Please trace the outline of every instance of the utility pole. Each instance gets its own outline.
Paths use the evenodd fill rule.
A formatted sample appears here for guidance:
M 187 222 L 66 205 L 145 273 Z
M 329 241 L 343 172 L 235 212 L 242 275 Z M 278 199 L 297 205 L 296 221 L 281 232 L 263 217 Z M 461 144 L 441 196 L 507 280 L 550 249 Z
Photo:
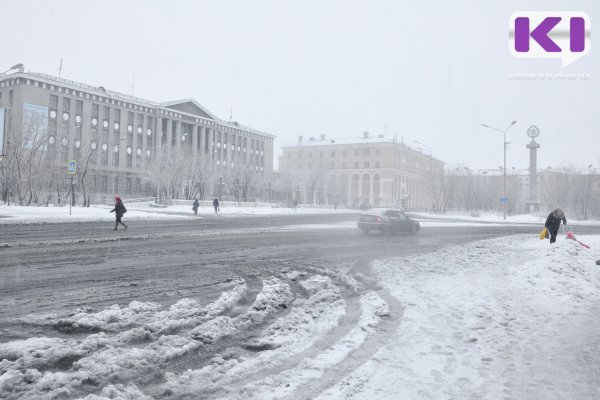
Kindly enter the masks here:
M 58 76 L 59 78 L 61 77 L 62 69 L 63 60 L 62 58 L 60 59 L 59 70 Z

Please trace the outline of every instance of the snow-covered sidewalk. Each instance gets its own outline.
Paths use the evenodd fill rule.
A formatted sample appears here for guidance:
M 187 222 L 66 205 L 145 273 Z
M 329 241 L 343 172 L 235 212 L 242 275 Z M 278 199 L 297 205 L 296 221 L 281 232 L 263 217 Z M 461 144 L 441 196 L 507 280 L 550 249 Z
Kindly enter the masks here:
M 0 224 L 74 223 L 81 222 L 109 222 L 115 219 L 114 213 L 109 213 L 113 206 L 94 205 L 90 207 L 72 207 L 71 214 L 68 206 L 62 207 L 52 207 L 0 206 Z M 194 216 L 191 206 L 175 205 L 164 208 L 151 207 L 149 203 L 126 203 L 127 211 L 123 221 L 165 220 L 182 220 L 214 215 L 214 209 L 210 207 L 201 207 L 198 211 L 198 216 Z M 219 216 L 282 215 L 296 215 L 339 213 L 356 213 L 356 210 L 325 208 L 299 208 L 295 210 L 290 208 L 235 206 L 224 206 L 220 208 Z
M 401 324 L 388 345 L 366 363 L 320 397 L 336 399 L 596 399 L 600 396 L 600 271 L 594 260 L 600 256 L 600 236 L 578 238 L 591 245 L 592 250 L 586 250 L 574 242 L 562 239 L 554 246 L 529 236 L 514 236 L 440 250 L 433 253 L 377 262 L 372 266 L 383 285 L 406 307 Z
M 443 214 L 439 214 L 422 212 L 408 213 L 418 219 L 432 219 L 442 221 L 466 221 L 475 223 L 498 224 L 533 224 L 543 226 L 546 220 L 547 214 L 541 213 L 534 214 L 508 215 L 505 220 L 502 214 L 489 212 L 481 213 L 477 216 L 458 212 L 451 212 Z M 600 221 L 596 220 L 578 220 L 567 216 L 569 225 L 580 226 L 600 226 Z

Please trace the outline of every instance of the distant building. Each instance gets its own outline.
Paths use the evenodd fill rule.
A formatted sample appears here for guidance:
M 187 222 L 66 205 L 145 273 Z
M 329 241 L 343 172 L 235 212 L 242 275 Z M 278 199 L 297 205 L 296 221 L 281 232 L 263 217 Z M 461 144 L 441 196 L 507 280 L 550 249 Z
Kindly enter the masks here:
M 381 136 L 371 137 L 365 132 L 362 138 L 329 140 L 322 136 L 318 139 L 311 137 L 305 142 L 301 136 L 296 145 L 282 147 L 283 152 L 279 161 L 282 184 L 292 198 L 302 203 L 332 204 L 336 202 L 352 207 L 368 206 L 377 207 L 401 206 L 410 209 L 420 209 L 424 210 L 432 208 L 432 198 L 431 194 L 434 184 L 442 178 L 444 173 L 444 163 L 428 154 L 421 152 L 393 139 L 388 139 Z
M 11 157 L 11 145 L 43 135 L 41 147 L 49 156 L 54 154 L 66 177 L 68 160 L 77 160 L 79 172 L 88 161 L 87 187 L 94 201 L 111 199 L 113 194 L 133 196 L 152 195 L 157 189 L 158 162 L 162 158 L 172 160 L 161 167 L 161 172 L 173 172 L 177 166 L 173 160 L 190 161 L 177 171 L 179 182 L 169 181 L 170 196 L 181 197 L 193 190 L 194 181 L 186 175 L 194 165 L 210 171 L 205 177 L 205 196 L 218 194 L 221 183 L 223 191 L 235 186 L 262 185 L 271 178 L 273 170 L 273 141 L 275 136 L 233 122 L 221 120 L 193 99 L 159 103 L 108 90 L 99 86 L 93 86 L 39 73 L 25 73 L 22 64 L 17 73 L 0 75 L 0 120 L 4 119 L 0 139 L 5 157 Z

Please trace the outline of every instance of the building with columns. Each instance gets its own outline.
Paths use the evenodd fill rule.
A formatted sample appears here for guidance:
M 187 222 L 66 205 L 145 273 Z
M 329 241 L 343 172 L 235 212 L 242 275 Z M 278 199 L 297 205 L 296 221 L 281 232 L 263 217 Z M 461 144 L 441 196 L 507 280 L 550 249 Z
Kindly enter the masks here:
M 18 154 L 15 146 L 26 148 L 36 141 L 35 149 L 41 148 L 49 155 L 55 155 L 66 177 L 67 163 L 71 160 L 77 161 L 78 179 L 82 179 L 83 168 L 87 166 L 85 182 L 92 201 L 111 200 L 114 193 L 131 197 L 156 195 L 157 186 L 168 186 L 172 197 L 186 197 L 202 175 L 203 197 L 213 196 L 220 191 L 228 192 L 235 181 L 236 188 L 245 184 L 262 185 L 271 178 L 273 170 L 273 135 L 218 118 L 195 100 L 190 99 L 160 103 L 45 74 L 26 72 L 20 64 L 17 72 L 0 76 L 0 112 L 4 121 L 0 138 L 5 159 Z M 202 170 L 192 178 L 186 176 L 191 169 Z M 162 179 L 171 172 L 178 176 Z
M 353 207 L 368 205 L 374 207 L 401 206 L 408 209 L 428 210 L 432 208 L 432 189 L 444 174 L 444 162 L 394 139 L 387 139 L 382 136 L 370 137 L 366 131 L 361 138 L 328 140 L 323 134 L 319 139 L 312 137 L 306 142 L 301 136 L 296 145 L 282 147 L 283 153 L 279 160 L 279 165 L 282 183 L 294 199 L 302 203 L 331 204 L 336 203 Z

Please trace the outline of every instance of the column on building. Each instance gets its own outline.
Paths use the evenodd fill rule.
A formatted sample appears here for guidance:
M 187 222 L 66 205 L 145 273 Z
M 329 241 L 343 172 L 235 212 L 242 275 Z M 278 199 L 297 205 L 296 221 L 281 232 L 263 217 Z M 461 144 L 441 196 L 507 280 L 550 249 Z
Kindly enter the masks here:
M 175 121 L 175 144 L 177 155 L 181 151 L 182 143 L 182 125 L 181 121 Z M 185 139 L 189 141 L 189 138 Z
M 213 144 L 213 139 L 212 141 L 213 135 L 213 128 L 207 127 L 206 126 L 206 131 L 207 151 L 207 159 L 210 164 L 214 161 Z
M 206 149 L 205 151 L 206 145 L 206 136 L 205 138 L 206 132 L 206 127 L 202 126 L 199 127 L 200 153 L 200 159 L 202 160 L 206 159 Z
M 172 129 L 172 122 L 174 122 L 170 119 L 166 119 L 166 142 L 164 154 L 169 155 L 171 154 L 172 150 L 172 148 L 171 150 L 173 134 Z
M 136 123 L 138 120 L 136 117 L 139 115 L 134 115 L 133 127 L 132 136 L 131 152 L 132 152 L 131 156 L 132 160 L 132 170 L 134 170 L 134 172 L 137 167 L 138 169 L 137 154 L 137 148 L 138 146 L 137 139 L 139 135 L 138 134 Z M 135 185 L 132 181 L 132 189 Z M 143 134 L 143 125 L 142 127 L 142 136 Z M 132 178 L 133 181 L 136 179 Z
M 153 133 L 154 135 L 153 141 L 154 145 L 152 149 L 150 149 L 152 159 L 156 160 L 160 160 L 160 152 L 159 150 L 162 143 L 162 118 L 157 116 L 155 119 L 155 128 Z
M 197 162 L 197 158 L 198 150 L 197 152 L 198 144 L 198 126 L 193 124 L 192 129 L 192 139 L 191 143 L 192 149 L 192 154 L 193 164 L 195 165 Z

